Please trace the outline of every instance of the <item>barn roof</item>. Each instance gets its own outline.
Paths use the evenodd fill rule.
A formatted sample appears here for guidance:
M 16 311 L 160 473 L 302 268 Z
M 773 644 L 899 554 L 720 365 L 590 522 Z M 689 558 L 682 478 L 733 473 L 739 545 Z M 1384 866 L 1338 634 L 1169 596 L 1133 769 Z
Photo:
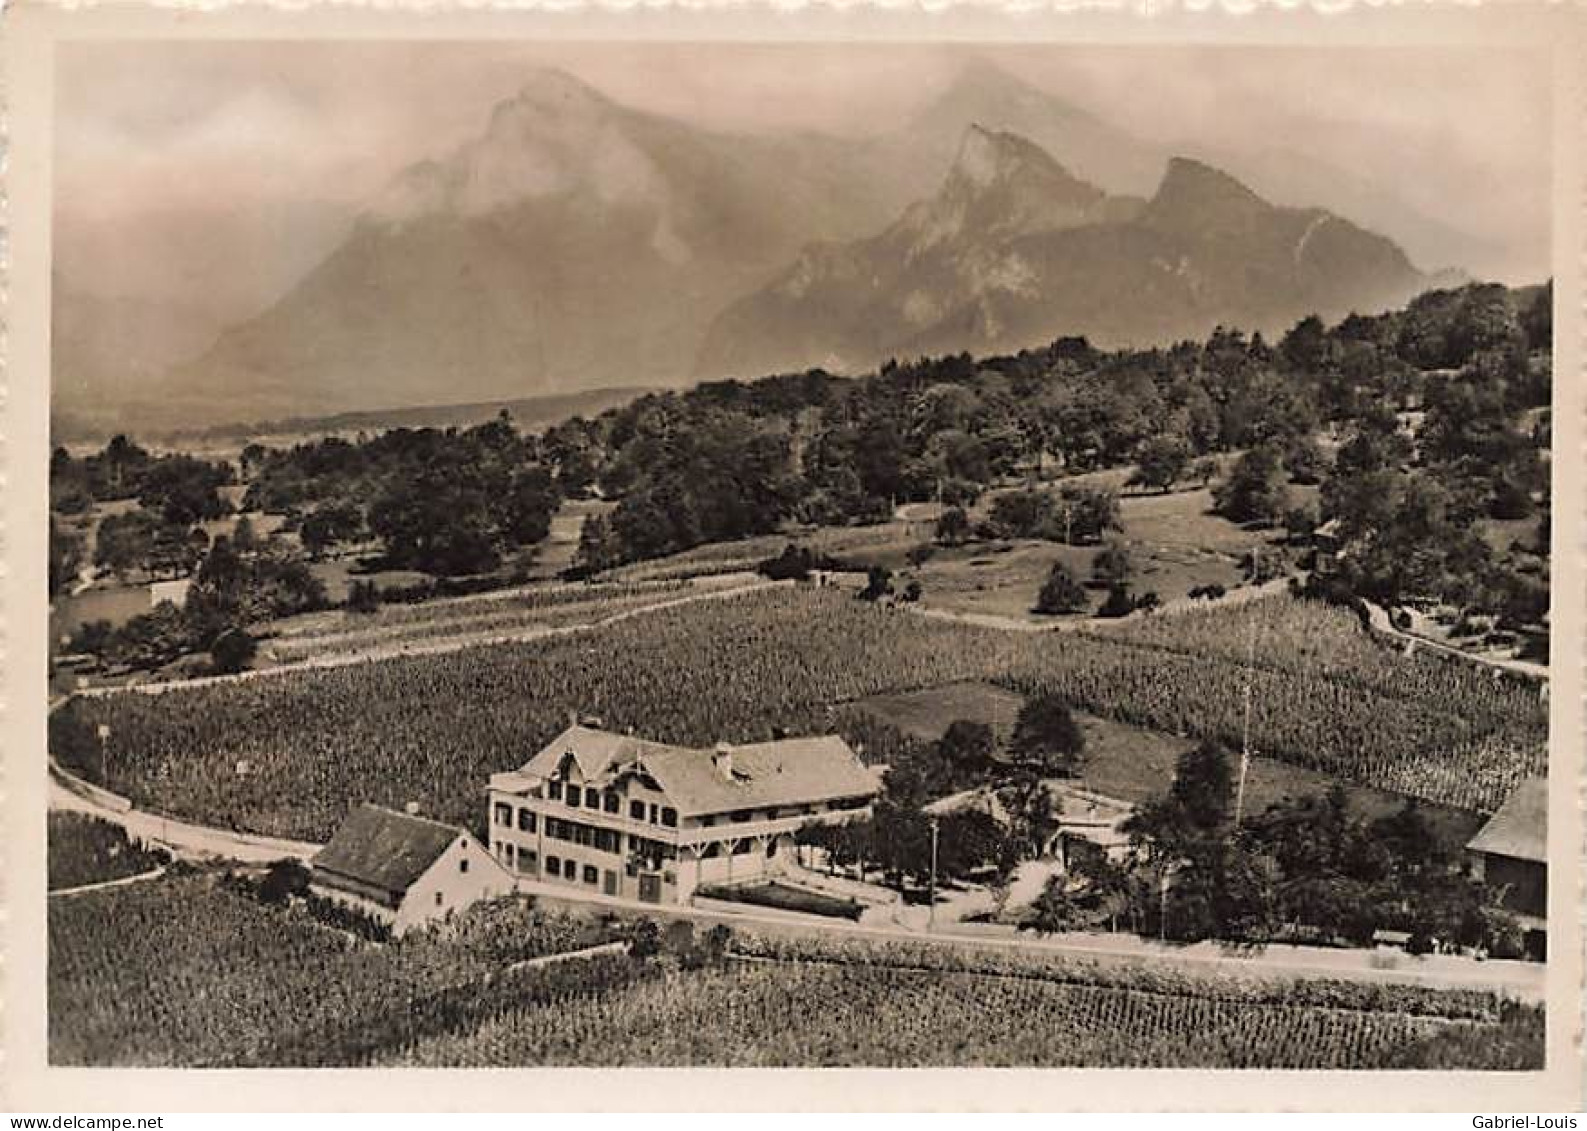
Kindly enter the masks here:
M 1469 851 L 1542 863 L 1547 862 L 1547 820 L 1548 802 L 1547 781 L 1543 777 L 1524 780 L 1468 844 Z
M 467 835 L 463 830 L 443 823 L 365 803 L 351 813 L 338 828 L 329 843 L 310 861 L 315 871 L 348 878 L 400 897 L 443 855 L 452 842 Z
M 878 777 L 865 767 L 841 736 L 813 736 L 704 749 L 670 745 L 575 724 L 559 735 L 518 772 L 517 777 L 551 777 L 570 755 L 585 783 L 603 784 L 630 768 L 649 775 L 682 815 L 698 815 L 874 795 L 880 790 Z M 718 752 L 730 755 L 731 773 L 725 773 L 717 764 Z

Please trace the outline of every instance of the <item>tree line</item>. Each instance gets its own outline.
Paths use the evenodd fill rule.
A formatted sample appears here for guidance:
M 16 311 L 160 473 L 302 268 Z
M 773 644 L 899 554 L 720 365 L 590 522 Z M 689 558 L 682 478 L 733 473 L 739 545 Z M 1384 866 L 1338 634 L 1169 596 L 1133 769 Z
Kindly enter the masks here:
M 1182 942 L 1212 939 L 1258 944 L 1279 941 L 1369 946 L 1380 931 L 1403 932 L 1413 953 L 1467 947 L 1506 957 L 1520 957 L 1524 940 L 1516 917 L 1503 907 L 1503 891 L 1472 878 L 1461 845 L 1411 798 L 1386 815 L 1368 818 L 1355 811 L 1343 786 L 1278 801 L 1258 812 L 1238 812 L 1240 758 L 1219 742 L 1204 742 L 1182 753 L 1167 791 L 1139 806 L 1122 824 L 1129 848 L 1120 856 L 1078 837 L 1059 838 L 1060 816 L 1050 784 L 1082 775 L 1086 760 L 1085 734 L 1063 699 L 1045 694 L 1025 699 L 1005 747 L 986 724 L 958 719 L 934 743 L 915 740 L 876 720 L 849 719 L 849 735 L 890 766 L 872 818 L 844 825 L 806 827 L 798 840 L 824 850 L 828 866 L 876 872 L 900 891 L 920 891 L 930 883 L 982 882 L 991 888 L 1001 913 L 1012 874 L 1023 862 L 1060 854 L 1065 865 L 1030 906 L 1012 914 L 1024 928 L 1044 932 L 1122 930 Z

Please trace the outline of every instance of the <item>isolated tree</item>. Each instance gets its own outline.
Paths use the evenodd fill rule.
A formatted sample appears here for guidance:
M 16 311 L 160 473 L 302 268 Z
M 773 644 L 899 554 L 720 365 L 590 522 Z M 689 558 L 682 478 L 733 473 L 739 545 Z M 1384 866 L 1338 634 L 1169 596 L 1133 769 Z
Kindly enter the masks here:
M 777 557 L 765 560 L 757 567 L 759 573 L 772 580 L 808 581 L 815 559 L 808 548 L 789 542 Z
M 648 917 L 641 917 L 630 924 L 626 932 L 627 952 L 630 957 L 636 960 L 650 959 L 660 953 L 662 946 L 662 932 L 656 921 Z
M 1107 597 L 1097 611 L 1097 618 L 1114 619 L 1126 616 L 1135 611 L 1136 604 L 1127 586 L 1120 582 L 1109 587 Z
M 1012 841 L 1006 829 L 990 814 L 980 809 L 970 808 L 946 815 L 939 823 L 939 877 L 963 878 L 978 870 L 989 866 L 994 869 L 994 882 L 1011 872 L 1018 861 L 1018 845 Z
M 1130 481 L 1152 490 L 1166 492 L 1183 474 L 1190 458 L 1189 442 L 1182 436 L 1170 432 L 1148 438 L 1136 454 L 1137 468 Z
M 1036 490 L 1018 490 L 1001 494 L 994 500 L 988 518 L 989 523 L 1002 537 L 1011 538 L 1035 537 L 1044 534 L 1053 513 L 1053 499 L 1047 492 Z
M 1219 828 L 1228 820 L 1232 810 L 1235 779 L 1234 758 L 1226 746 L 1217 742 L 1203 742 L 1180 757 L 1176 765 L 1175 777 L 1170 795 L 1193 827 L 1209 831 Z
M 1113 586 L 1125 584 L 1133 577 L 1134 566 L 1128 547 L 1119 541 L 1110 541 L 1094 558 L 1092 564 L 1092 581 L 1101 586 Z
M 184 606 L 184 614 L 200 646 L 211 644 L 224 632 L 244 620 L 243 603 L 250 585 L 249 572 L 226 536 L 218 536 L 200 566 L 188 591 Z
M 892 572 L 884 567 L 877 565 L 873 565 L 868 569 L 867 584 L 858 595 L 860 599 L 874 602 L 893 593 Z
M 220 633 L 215 639 L 210 649 L 213 666 L 217 673 L 228 674 L 240 672 L 247 667 L 257 653 L 257 643 L 244 629 L 232 628 Z
M 1219 463 L 1213 456 L 1203 456 L 1195 461 L 1189 473 L 1205 488 L 1219 475 Z
M 971 720 L 960 719 L 952 722 L 937 743 L 938 752 L 944 761 L 960 772 L 973 773 L 985 769 L 995 748 L 995 738 L 990 727 L 985 724 Z
M 943 512 L 936 523 L 935 538 L 939 543 L 949 546 L 958 546 L 968 541 L 971 533 L 971 525 L 966 511 L 959 507 L 952 507 Z
M 1270 524 L 1280 518 L 1288 506 L 1289 497 L 1285 484 L 1286 477 L 1282 457 L 1275 448 L 1265 446 L 1251 449 L 1241 456 L 1229 478 L 1214 491 L 1217 512 L 1234 522 Z
M 1066 564 L 1060 561 L 1054 563 L 1038 594 L 1034 609 L 1039 614 L 1054 615 L 1082 612 L 1088 605 L 1088 596 L 1085 589 Z
M 1010 750 L 1020 759 L 1035 764 L 1041 773 L 1051 775 L 1076 776 L 1082 765 L 1085 742 L 1084 732 L 1073 716 L 1068 704 L 1057 695 L 1039 694 L 1025 700 L 1020 708 L 1010 742 Z

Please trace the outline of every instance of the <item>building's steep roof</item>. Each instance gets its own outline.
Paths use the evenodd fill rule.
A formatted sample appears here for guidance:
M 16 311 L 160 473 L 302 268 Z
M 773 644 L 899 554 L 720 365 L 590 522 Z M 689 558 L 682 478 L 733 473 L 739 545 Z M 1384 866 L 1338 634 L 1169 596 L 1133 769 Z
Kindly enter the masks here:
M 552 777 L 570 754 L 584 782 L 598 785 L 627 768 L 637 768 L 652 777 L 682 815 L 718 813 L 872 795 L 879 791 L 878 777 L 865 767 L 845 741 L 837 736 L 800 737 L 746 745 L 725 745 L 713 751 L 664 744 L 578 725 L 567 728 L 518 772 L 522 776 Z M 729 755 L 731 774 L 718 766 L 718 753 Z
M 520 769 L 519 774 L 543 777 L 554 776 L 565 756 L 571 755 L 584 782 L 595 782 L 610 773 L 615 767 L 631 763 L 652 753 L 682 749 L 626 735 L 613 733 L 576 723 L 562 732 Z
M 1471 851 L 1542 863 L 1547 862 L 1547 827 L 1548 795 L 1546 778 L 1532 778 L 1521 783 L 1466 847 Z
M 338 828 L 329 843 L 310 861 L 316 871 L 347 877 L 398 896 L 407 891 L 455 841 L 467 835 L 457 827 L 365 803 L 351 813 Z
M 723 747 L 731 757 L 731 776 L 718 770 L 711 751 L 671 750 L 646 755 L 641 761 L 682 814 L 720 813 L 741 809 L 786 805 L 876 794 L 880 785 L 843 739 L 834 735 L 786 739 L 757 744 Z

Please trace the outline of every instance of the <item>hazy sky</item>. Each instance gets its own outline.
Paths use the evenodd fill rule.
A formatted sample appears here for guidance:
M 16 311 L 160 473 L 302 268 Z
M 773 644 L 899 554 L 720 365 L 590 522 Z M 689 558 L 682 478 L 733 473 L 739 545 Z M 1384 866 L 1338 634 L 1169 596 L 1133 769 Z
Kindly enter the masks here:
M 1395 191 L 1405 204 L 1513 252 L 1516 276 L 1545 274 L 1550 186 L 1549 74 L 1543 58 L 1493 50 L 1125 47 L 980 48 L 794 45 L 289 43 L 157 42 L 63 44 L 57 62 L 56 177 L 59 229 L 124 231 L 150 215 L 195 212 L 197 224 L 237 227 L 306 203 L 356 207 L 412 160 L 444 154 L 481 128 L 491 106 L 512 93 L 529 67 L 551 64 L 569 70 L 620 101 L 724 129 L 804 128 L 853 134 L 888 129 L 945 87 L 966 58 L 975 53 L 1145 138 L 1239 148 L 1273 146 L 1305 152 Z M 290 247 L 279 254 L 292 270 Z

